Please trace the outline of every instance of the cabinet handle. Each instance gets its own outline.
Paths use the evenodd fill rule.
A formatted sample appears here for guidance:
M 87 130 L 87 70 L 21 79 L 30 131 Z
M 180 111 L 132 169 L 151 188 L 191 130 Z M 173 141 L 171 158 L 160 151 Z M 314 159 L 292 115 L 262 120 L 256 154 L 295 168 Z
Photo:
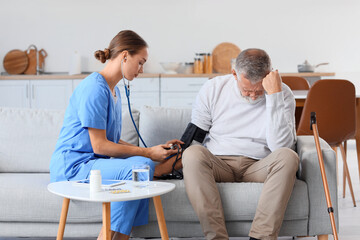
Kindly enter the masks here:
M 27 83 L 26 85 L 26 97 L 28 100 L 29 96 L 29 87 Z
M 34 86 L 31 86 L 32 92 L 32 99 L 35 99 Z
M 193 83 L 189 83 L 188 86 L 202 86 L 203 84 L 202 83 L 200 84 L 201 83 L 197 84 Z

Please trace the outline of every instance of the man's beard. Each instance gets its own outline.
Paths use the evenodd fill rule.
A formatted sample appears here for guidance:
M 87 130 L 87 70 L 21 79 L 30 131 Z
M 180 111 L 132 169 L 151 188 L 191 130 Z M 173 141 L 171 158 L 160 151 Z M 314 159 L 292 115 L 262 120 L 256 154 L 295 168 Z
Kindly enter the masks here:
M 249 96 L 243 96 L 240 90 L 240 94 L 246 102 L 253 105 L 254 104 L 256 104 L 261 101 L 265 98 L 265 94 L 259 96 L 254 100 Z

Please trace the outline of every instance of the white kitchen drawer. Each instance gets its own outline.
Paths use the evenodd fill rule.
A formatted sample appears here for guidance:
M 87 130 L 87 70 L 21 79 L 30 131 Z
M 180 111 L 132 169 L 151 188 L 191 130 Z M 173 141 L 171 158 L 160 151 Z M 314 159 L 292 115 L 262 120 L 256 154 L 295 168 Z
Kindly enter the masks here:
M 159 91 L 159 78 L 135 78 L 134 80 L 130 81 L 129 80 L 130 88 L 131 92 L 144 92 Z M 116 85 L 120 88 L 118 89 L 124 89 L 124 81 L 122 80 L 120 80 L 120 82 Z M 128 81 L 125 81 L 126 85 L 127 85 Z
M 72 81 L 73 87 L 73 92 L 77 86 L 78 86 L 83 79 L 73 79 Z
M 177 92 L 172 93 L 166 92 L 168 93 L 162 93 L 161 96 L 161 106 L 164 107 L 184 108 L 192 108 L 192 106 L 195 101 L 197 94 L 197 92 Z
M 130 101 L 131 107 L 135 108 L 139 110 L 143 105 L 158 107 L 159 105 L 159 93 L 157 92 L 131 92 L 130 97 Z M 127 106 L 128 104 L 127 99 L 123 91 L 121 91 L 121 99 L 123 107 L 123 112 L 126 107 L 127 110 Z
M 208 82 L 208 78 L 161 78 L 161 91 L 170 91 L 174 92 L 185 91 L 198 92 L 202 86 L 207 80 Z
M 50 79 L 52 80 L 30 80 L 30 86 L 31 92 L 30 90 L 31 102 L 31 108 L 44 109 L 66 109 L 67 106 L 72 93 L 72 81 L 66 80 L 56 80 Z
M 0 106 L 5 107 L 14 107 L 52 109 L 66 109 L 72 92 L 72 80 L 58 80 L 50 79 L 48 80 L 10 80 L 0 81 Z
M 29 91 L 30 85 L 29 80 L 1 80 L 0 83 L 0 107 L 9 107 L 26 108 L 30 107 L 30 95 Z
M 159 78 L 135 78 L 134 80 L 130 81 L 129 81 L 131 93 L 133 91 L 143 92 L 156 91 L 158 92 L 159 90 Z M 82 80 L 83 79 L 75 79 L 77 80 L 73 80 L 73 88 L 74 90 L 77 86 Z M 124 90 L 124 83 L 121 79 L 117 85 L 118 87 L 121 91 Z M 126 86 L 128 82 L 126 81 Z

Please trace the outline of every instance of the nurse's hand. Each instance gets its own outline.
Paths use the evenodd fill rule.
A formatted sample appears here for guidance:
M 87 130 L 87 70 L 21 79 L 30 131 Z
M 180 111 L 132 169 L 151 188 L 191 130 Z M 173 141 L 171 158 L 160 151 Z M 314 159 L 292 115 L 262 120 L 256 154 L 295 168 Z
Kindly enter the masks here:
M 167 141 L 166 144 L 166 146 L 167 144 L 169 149 L 171 146 L 176 146 L 177 148 L 181 148 L 181 144 L 184 144 L 184 142 L 177 139 L 174 139 Z
M 148 153 L 148 157 L 154 161 L 161 162 L 165 160 L 168 157 L 173 154 L 175 154 L 177 153 L 177 149 L 171 150 L 173 149 L 166 150 L 170 147 L 169 146 L 168 144 L 163 144 L 148 148 L 147 147 Z

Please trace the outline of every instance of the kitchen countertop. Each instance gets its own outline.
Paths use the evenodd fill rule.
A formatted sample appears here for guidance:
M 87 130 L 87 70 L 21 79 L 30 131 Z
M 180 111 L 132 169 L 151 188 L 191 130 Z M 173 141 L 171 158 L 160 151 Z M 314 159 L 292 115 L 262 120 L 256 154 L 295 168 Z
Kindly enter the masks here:
M 226 75 L 221 73 L 203 74 L 168 74 L 160 73 L 162 74 L 158 74 L 163 78 L 168 78 L 175 77 L 173 78 L 188 77 L 207 77 L 212 78 L 217 76 Z M 299 73 L 295 72 L 297 73 L 280 73 L 281 76 L 293 76 L 308 77 L 312 77 L 331 76 L 335 76 L 335 73 L 333 72 L 313 72 Z M 142 76 L 141 74 L 140 77 Z
M 38 75 L 1 75 L 0 80 L 35 80 L 68 79 L 82 79 L 88 76 L 91 73 L 86 73 L 75 75 L 69 75 L 65 73 L 46 73 Z M 225 75 L 220 73 L 206 74 L 176 74 L 154 73 L 143 73 L 138 76 L 138 78 L 185 78 L 187 77 L 198 78 L 202 77 L 211 78 L 218 76 Z M 335 76 L 335 72 L 307 72 L 305 73 L 279 73 L 283 76 L 290 76 L 311 77 L 334 76 Z

